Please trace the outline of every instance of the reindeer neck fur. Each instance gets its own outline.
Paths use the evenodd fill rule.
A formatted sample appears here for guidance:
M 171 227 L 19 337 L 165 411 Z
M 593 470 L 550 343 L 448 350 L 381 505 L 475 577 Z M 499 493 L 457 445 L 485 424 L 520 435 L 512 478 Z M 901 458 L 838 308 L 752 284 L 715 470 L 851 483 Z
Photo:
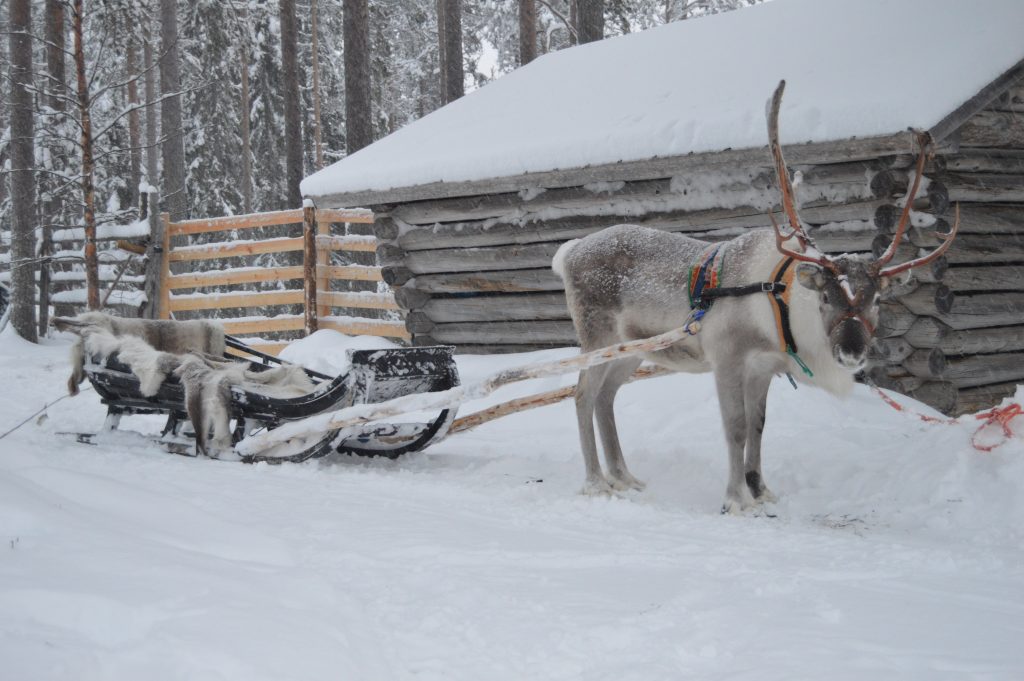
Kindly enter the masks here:
M 800 357 L 813 373 L 813 377 L 807 375 L 795 361 L 782 353 L 769 295 L 753 295 L 739 303 L 761 329 L 771 329 L 770 340 L 772 348 L 789 373 L 800 382 L 817 386 L 835 395 L 844 396 L 851 391 L 854 383 L 853 375 L 838 364 L 833 358 L 828 337 L 821 317 L 819 294 L 799 284 L 795 277 L 789 291 L 790 326 Z M 772 231 L 758 230 L 743 235 L 726 243 L 725 267 L 722 278 L 722 286 L 738 286 L 746 284 L 771 281 L 773 271 L 783 257 L 778 251 Z M 705 328 L 712 333 L 717 325 L 713 308 L 706 318 Z M 711 348 L 719 344 L 705 343 L 709 355 L 713 355 Z M 735 329 L 722 328 L 717 333 L 735 333 Z M 795 238 L 788 246 L 796 248 Z

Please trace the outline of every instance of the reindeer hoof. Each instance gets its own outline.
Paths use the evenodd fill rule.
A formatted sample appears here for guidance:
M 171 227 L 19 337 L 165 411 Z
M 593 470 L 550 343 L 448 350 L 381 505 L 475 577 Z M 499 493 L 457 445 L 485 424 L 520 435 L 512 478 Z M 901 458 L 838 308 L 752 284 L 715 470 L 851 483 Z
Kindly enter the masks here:
M 586 480 L 583 487 L 580 492 L 583 496 L 611 496 L 614 491 L 613 486 L 603 477 L 595 479 L 590 479 Z
M 728 493 L 722 507 L 721 513 L 724 515 L 747 515 L 747 511 L 756 507 L 757 502 L 745 487 L 738 494 Z
M 646 484 L 632 476 L 633 475 L 627 472 L 622 474 L 609 476 L 609 482 L 612 488 L 617 491 L 628 491 L 632 490 L 641 491 L 645 489 Z
M 760 474 L 756 471 L 748 471 L 745 475 L 746 484 L 750 493 L 757 503 L 774 503 L 778 501 L 777 496 L 770 491 L 766 486 Z

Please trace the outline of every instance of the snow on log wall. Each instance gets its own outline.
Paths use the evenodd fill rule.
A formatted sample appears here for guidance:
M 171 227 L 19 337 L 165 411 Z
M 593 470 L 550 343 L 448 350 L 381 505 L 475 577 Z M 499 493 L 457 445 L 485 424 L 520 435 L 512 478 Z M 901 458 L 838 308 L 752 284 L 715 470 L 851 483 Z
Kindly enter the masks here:
M 766 155 L 764 167 L 691 170 L 684 175 L 646 180 L 611 182 L 375 206 L 379 264 L 406 315 L 406 325 L 416 344 L 454 344 L 463 352 L 507 352 L 577 344 L 564 298 L 562 283 L 549 266 L 560 244 L 622 222 L 641 224 L 711 241 L 727 240 L 745 230 L 770 227 L 766 211 L 777 208 L 778 195 Z M 914 396 L 948 413 L 976 410 L 997 402 L 1024 378 L 1024 87 L 1007 92 L 959 129 L 959 150 L 938 156 L 926 169 L 927 180 L 914 201 L 914 225 L 896 259 L 906 260 L 939 243 L 932 233 L 949 227 L 955 202 L 961 205 L 961 234 L 947 255 L 894 288 L 885 304 L 871 376 L 879 384 Z M 905 155 L 846 161 L 839 147 L 832 163 L 791 167 L 804 175 L 798 190 L 802 216 L 820 248 L 828 253 L 878 253 L 888 244 L 915 159 Z

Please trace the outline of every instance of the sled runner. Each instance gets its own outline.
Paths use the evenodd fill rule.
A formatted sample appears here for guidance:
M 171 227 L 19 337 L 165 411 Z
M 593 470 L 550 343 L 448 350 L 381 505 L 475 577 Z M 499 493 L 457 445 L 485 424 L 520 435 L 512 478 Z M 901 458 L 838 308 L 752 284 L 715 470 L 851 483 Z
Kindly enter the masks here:
M 303 370 L 316 387 L 306 394 L 288 397 L 275 396 L 246 384 L 227 386 L 230 393 L 227 409 L 232 425 L 231 446 L 252 435 L 266 432 L 288 422 L 301 420 L 323 412 L 360 404 L 373 404 L 408 395 L 446 390 L 460 384 L 450 346 L 349 351 L 351 366 L 347 372 L 334 378 L 309 370 Z M 167 414 L 161 440 L 174 451 L 181 453 L 181 444 L 188 435 L 189 416 L 187 412 L 185 385 L 171 372 L 160 383 L 155 395 L 145 396 L 140 388 L 140 379 L 116 352 L 105 356 L 86 353 L 83 367 L 85 375 L 108 408 L 106 429 L 116 429 L 122 415 L 143 414 Z M 455 416 L 455 408 L 441 409 L 435 418 L 425 422 L 369 423 L 321 432 L 297 446 L 248 453 L 240 457 L 244 461 L 301 461 L 337 452 L 391 458 L 422 449 L 445 435 Z M 235 356 L 225 353 L 225 359 L 236 362 L 242 355 L 248 372 L 264 372 L 283 366 L 279 359 L 249 347 L 228 335 L 224 344 Z

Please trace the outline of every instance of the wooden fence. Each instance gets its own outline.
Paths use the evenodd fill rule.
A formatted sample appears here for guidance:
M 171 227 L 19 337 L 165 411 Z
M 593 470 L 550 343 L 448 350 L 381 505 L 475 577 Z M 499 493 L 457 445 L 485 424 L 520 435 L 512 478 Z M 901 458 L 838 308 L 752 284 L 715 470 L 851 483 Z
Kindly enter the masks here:
M 172 222 L 164 213 L 163 272 L 160 290 L 160 317 L 168 319 L 178 312 L 239 308 L 259 310 L 252 315 L 220 320 L 228 334 L 254 336 L 248 340 L 252 346 L 275 354 L 290 341 L 263 339 L 259 334 L 303 331 L 308 334 L 320 329 L 331 329 L 350 335 L 374 335 L 408 340 L 410 336 L 403 321 L 358 317 L 360 310 L 399 310 L 391 292 L 332 290 L 332 282 L 345 281 L 382 282 L 380 267 L 364 265 L 331 265 L 331 252 L 376 252 L 376 237 L 359 235 L 331 236 L 331 223 L 373 223 L 373 215 L 367 210 L 319 210 L 309 207 L 302 209 L 219 218 Z M 295 225 L 294 234 L 270 239 L 250 240 L 225 234 L 221 240 L 199 245 L 173 246 L 175 237 L 226 233 L 262 227 Z M 228 266 L 231 258 L 302 251 L 302 265 L 265 267 L 253 266 Z M 301 288 L 260 291 L 242 290 L 243 286 L 259 283 L 301 281 Z M 288 305 L 303 305 L 305 314 L 268 315 L 266 309 Z M 195 271 L 193 263 L 212 260 L 222 261 L 220 269 Z
M 98 227 L 96 239 L 97 245 L 99 296 L 102 307 L 110 309 L 123 316 L 136 316 L 145 299 L 142 291 L 144 282 L 143 265 L 145 248 L 136 241 L 141 236 L 137 223 L 126 225 L 103 224 Z M 35 275 L 37 286 L 34 299 L 41 317 L 40 333 L 45 333 L 51 304 L 56 315 L 73 315 L 86 309 L 86 275 L 83 265 L 84 230 L 80 227 L 55 229 L 51 237 L 51 245 L 45 260 L 40 263 Z M 0 253 L 0 283 L 9 284 L 11 278 L 9 253 Z M 40 302 L 41 295 L 46 304 Z

